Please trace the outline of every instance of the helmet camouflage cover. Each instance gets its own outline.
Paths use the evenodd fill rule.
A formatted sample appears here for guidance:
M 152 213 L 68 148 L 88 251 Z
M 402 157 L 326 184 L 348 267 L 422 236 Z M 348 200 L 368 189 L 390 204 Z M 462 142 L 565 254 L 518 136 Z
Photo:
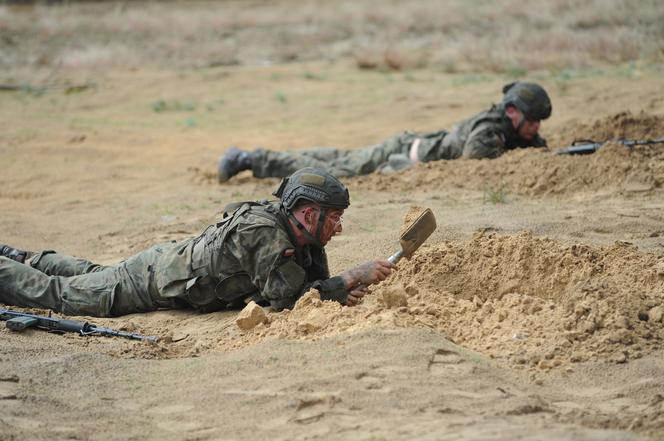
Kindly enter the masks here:
M 521 111 L 527 119 L 535 121 L 547 119 L 551 115 L 552 107 L 550 99 L 545 89 L 541 86 L 535 83 L 525 82 L 514 82 L 504 86 L 503 89 L 504 96 L 502 102 L 503 106 L 512 105 Z
M 335 177 L 329 173 L 322 170 L 310 167 L 306 167 L 295 172 L 290 176 L 283 179 L 279 187 L 273 194 L 281 200 L 283 206 L 289 211 L 302 200 L 310 201 L 324 208 L 345 209 L 350 205 L 350 201 L 348 189 Z

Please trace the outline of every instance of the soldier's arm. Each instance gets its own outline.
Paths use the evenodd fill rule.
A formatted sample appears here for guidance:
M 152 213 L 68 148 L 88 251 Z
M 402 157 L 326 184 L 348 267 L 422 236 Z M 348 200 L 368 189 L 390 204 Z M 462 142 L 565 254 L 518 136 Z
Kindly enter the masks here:
M 471 132 L 465 143 L 462 156 L 465 158 L 475 159 L 486 158 L 495 158 L 499 156 L 504 152 L 505 146 L 505 138 L 502 132 L 493 127 L 484 127 L 480 126 Z

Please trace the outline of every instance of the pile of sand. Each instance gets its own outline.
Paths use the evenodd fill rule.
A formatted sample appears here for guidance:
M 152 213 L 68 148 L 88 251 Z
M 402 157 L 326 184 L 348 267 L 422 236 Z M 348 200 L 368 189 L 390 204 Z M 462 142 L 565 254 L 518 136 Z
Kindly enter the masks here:
M 356 307 L 346 307 L 335 302 L 321 301 L 316 291 L 309 291 L 296 305 L 293 310 L 267 314 L 267 321 L 248 331 L 240 330 L 234 323 L 235 314 L 217 313 L 202 317 L 176 318 L 160 325 L 165 327 L 156 332 L 168 336 L 165 344 L 145 347 L 142 353 L 133 352 L 133 356 L 180 357 L 213 351 L 223 351 L 255 344 L 267 338 L 310 340 L 341 334 L 349 334 L 370 327 L 427 327 L 438 331 L 456 343 L 508 362 L 514 366 L 535 369 L 549 369 L 589 360 L 605 360 L 619 363 L 642 356 L 660 347 L 664 338 L 664 257 L 640 252 L 631 244 L 621 243 L 606 247 L 564 244 L 545 238 L 534 237 L 530 234 L 500 235 L 479 232 L 468 242 L 446 242 L 422 249 L 409 261 L 402 261 L 398 272 L 386 282 L 374 287 L 363 303 Z
M 403 172 L 388 175 L 374 174 L 360 177 L 350 180 L 351 187 L 357 191 L 369 189 L 387 191 L 397 188 L 402 191 L 429 188 L 433 191 L 440 189 L 502 190 L 512 193 L 528 195 L 566 195 L 583 193 L 628 195 L 638 193 L 650 193 L 661 189 L 664 182 L 664 145 L 637 146 L 630 149 L 616 143 L 608 142 L 595 154 L 582 156 L 556 155 L 546 149 L 519 149 L 511 151 L 496 159 L 472 160 L 436 161 L 417 165 Z M 578 138 L 604 140 L 624 137 L 637 138 L 664 137 L 664 119 L 642 113 L 637 116 L 621 113 L 598 121 L 588 126 L 578 126 L 565 136 L 571 140 Z
M 419 321 L 444 332 L 456 342 L 493 356 L 509 359 L 515 363 L 541 367 L 550 367 L 572 362 L 601 358 L 608 358 L 617 361 L 638 357 L 658 347 L 664 334 L 661 323 L 664 299 L 664 257 L 642 253 L 629 244 L 619 243 L 609 247 L 594 247 L 583 245 L 564 245 L 545 238 L 537 238 L 527 233 L 511 236 L 478 233 L 467 243 L 442 243 L 421 253 L 405 264 L 385 288 L 392 289 L 401 285 L 408 294 L 408 321 Z M 376 290 L 379 296 L 384 288 Z
M 661 116 L 657 116 L 641 111 L 637 116 L 629 112 L 621 112 L 589 123 L 577 122 L 568 125 L 565 130 L 556 136 L 552 136 L 549 140 L 549 144 L 553 146 L 561 146 L 568 145 L 577 140 L 591 140 L 597 142 L 601 142 L 613 139 L 651 139 L 664 137 L 664 122 Z

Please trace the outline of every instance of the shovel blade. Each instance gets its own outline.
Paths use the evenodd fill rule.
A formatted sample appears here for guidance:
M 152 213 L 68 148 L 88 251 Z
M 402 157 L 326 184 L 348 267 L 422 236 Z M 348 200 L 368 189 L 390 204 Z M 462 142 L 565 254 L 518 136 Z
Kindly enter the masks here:
M 400 242 L 403 253 L 403 257 L 410 258 L 415 251 L 421 246 L 437 227 L 435 217 L 431 209 L 427 208 L 412 222 L 402 234 L 400 238 Z

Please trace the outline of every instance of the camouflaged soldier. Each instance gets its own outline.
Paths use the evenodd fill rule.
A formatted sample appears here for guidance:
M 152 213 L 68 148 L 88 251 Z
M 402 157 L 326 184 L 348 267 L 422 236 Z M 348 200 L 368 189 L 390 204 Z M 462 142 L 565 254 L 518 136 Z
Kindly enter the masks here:
M 458 124 L 450 131 L 443 131 L 421 134 L 407 132 L 390 138 L 378 145 L 356 150 L 344 150 L 322 147 L 293 152 L 278 152 L 262 149 L 248 152 L 232 147 L 221 158 L 218 165 L 219 182 L 224 182 L 243 170 L 252 170 L 254 177 L 283 177 L 302 167 L 311 166 L 327 170 L 336 176 L 351 176 L 367 174 L 377 171 L 391 171 L 403 169 L 414 163 L 457 158 L 496 158 L 508 150 L 525 147 L 546 147 L 546 141 L 539 136 L 540 121 L 550 117 L 552 108 L 548 93 L 538 83 L 516 82 L 504 86 L 502 102 Z
M 350 306 L 357 304 L 366 292 L 366 286 L 385 279 L 395 267 L 388 261 L 370 261 L 330 278 L 324 247 L 332 237 L 342 231 L 342 214 L 350 202 L 347 188 L 331 174 L 311 168 L 305 168 L 284 179 L 275 194 L 281 200 L 273 202 L 236 203 L 219 223 L 210 226 L 199 236 L 182 242 L 155 246 L 113 266 L 100 266 L 87 261 L 47 251 L 32 253 L 0 245 L 0 280 L 0 302 L 19 306 L 48 308 L 71 315 L 114 316 L 163 308 L 192 307 L 206 312 L 236 305 L 241 306 L 250 299 L 270 305 L 275 309 L 291 308 L 299 297 L 310 288 L 318 289 L 323 300 L 334 300 Z

